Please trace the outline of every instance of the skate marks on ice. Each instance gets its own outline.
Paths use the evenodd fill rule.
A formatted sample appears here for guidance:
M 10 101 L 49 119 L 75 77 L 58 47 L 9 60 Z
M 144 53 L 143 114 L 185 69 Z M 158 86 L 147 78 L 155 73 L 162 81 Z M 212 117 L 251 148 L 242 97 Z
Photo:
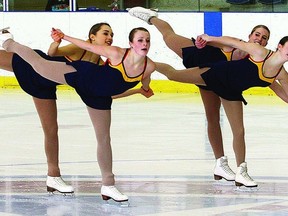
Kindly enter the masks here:
M 225 213 L 239 215 L 246 213 L 253 212 L 253 215 L 259 215 L 265 213 L 277 213 L 281 214 L 288 213 L 288 192 L 285 182 L 275 183 L 265 183 L 259 182 L 259 186 L 258 190 L 249 193 L 245 192 L 235 191 L 236 185 L 217 185 L 212 181 L 139 181 L 135 182 L 131 181 L 119 181 L 119 188 L 129 196 L 129 206 L 109 200 L 109 202 L 102 200 L 100 193 L 100 188 L 97 183 L 90 181 L 78 181 L 74 196 L 64 196 L 60 194 L 49 195 L 45 189 L 45 181 L 41 182 L 25 181 L 20 182 L 16 181 L 9 182 L 0 182 L 0 214 L 4 213 L 24 215 L 84 215 L 95 215 L 95 211 L 100 215 L 176 215 L 188 215 L 192 213 L 203 213 L 216 215 Z

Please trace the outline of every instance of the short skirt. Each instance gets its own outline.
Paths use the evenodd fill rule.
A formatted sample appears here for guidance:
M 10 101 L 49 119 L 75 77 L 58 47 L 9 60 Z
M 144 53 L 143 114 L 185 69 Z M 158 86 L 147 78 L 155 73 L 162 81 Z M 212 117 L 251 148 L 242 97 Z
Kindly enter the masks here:
M 41 99 L 56 99 L 56 86 L 60 84 L 55 82 L 54 82 L 45 78 L 40 75 L 33 69 L 31 65 L 24 60 L 18 55 L 17 54 L 13 54 L 12 61 L 12 67 L 16 78 L 20 86 L 25 92 L 34 97 Z M 39 50 L 35 50 L 40 56 L 48 60 L 65 62 L 68 60 L 64 57 L 51 57 Z
M 230 63 L 231 62 L 225 62 L 221 61 L 223 62 L 212 63 L 202 67 L 210 67 L 210 69 L 202 74 L 201 75 L 207 86 L 211 90 L 215 93 L 220 97 L 227 100 L 232 101 L 241 101 L 246 105 L 247 103 L 242 94 L 243 90 L 235 88 L 236 84 L 235 86 L 232 81 L 231 76 L 233 76 L 231 72 L 233 70 L 229 67 Z M 241 82 L 240 80 L 237 82 Z
M 135 87 L 140 81 L 126 82 L 123 78 L 121 73 L 116 69 L 106 65 L 102 66 L 97 65 L 89 62 L 77 61 L 73 62 L 68 62 L 67 64 L 72 66 L 75 68 L 75 72 L 65 74 L 65 79 L 68 85 L 72 86 L 76 91 L 87 106 L 97 109 L 111 109 L 111 105 L 112 101 L 111 97 L 122 93 L 126 91 L 131 88 Z
M 189 47 L 182 48 L 183 64 L 186 68 L 199 67 L 200 67 L 205 64 L 210 63 L 222 61 L 227 61 L 227 60 L 226 56 L 222 53 L 221 49 L 211 46 L 207 46 L 202 49 L 198 49 L 197 47 L 193 46 Z M 210 90 L 209 87 L 205 86 L 198 85 L 199 88 L 207 90 Z M 195 40 L 193 37 L 192 40 L 195 45 Z

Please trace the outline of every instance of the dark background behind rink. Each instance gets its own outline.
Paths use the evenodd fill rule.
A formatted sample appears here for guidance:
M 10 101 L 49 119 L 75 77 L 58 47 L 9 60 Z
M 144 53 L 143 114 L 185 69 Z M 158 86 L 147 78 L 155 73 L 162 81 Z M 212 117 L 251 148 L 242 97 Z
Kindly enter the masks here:
M 214 11 L 237 12 L 288 12 L 287 0 L 212 0 L 168 0 L 118 0 L 121 11 L 131 7 L 138 6 L 154 8 L 157 8 L 161 11 L 193 11 L 197 12 L 208 11 Z M 9 6 L 9 11 L 45 11 L 45 7 L 47 2 L 46 0 L 8 0 Z M 87 8 L 92 11 L 96 9 L 103 11 L 109 11 L 112 9 L 107 6 L 114 0 L 77 0 L 77 3 L 80 9 L 84 9 Z M 4 2 L 1 0 L 0 2 Z

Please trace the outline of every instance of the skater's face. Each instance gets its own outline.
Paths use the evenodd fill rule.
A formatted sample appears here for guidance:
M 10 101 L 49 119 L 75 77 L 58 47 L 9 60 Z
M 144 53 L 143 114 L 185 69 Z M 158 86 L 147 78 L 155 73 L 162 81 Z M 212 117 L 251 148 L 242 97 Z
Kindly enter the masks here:
M 265 28 L 261 27 L 257 28 L 249 35 L 249 42 L 256 43 L 257 43 L 264 47 L 267 45 L 269 38 L 270 34 L 269 33 Z
M 96 34 L 92 34 L 91 33 L 90 38 L 92 42 L 93 43 L 99 45 L 104 45 L 111 46 L 111 45 L 113 42 L 113 38 L 114 34 L 110 26 L 106 25 L 102 25 L 99 30 L 99 31 L 96 32 Z
M 150 48 L 150 36 L 149 32 L 141 30 L 139 30 L 134 33 L 134 37 L 133 38 L 131 43 L 130 41 L 130 45 L 133 50 L 138 54 L 142 56 L 146 56 L 147 55 Z

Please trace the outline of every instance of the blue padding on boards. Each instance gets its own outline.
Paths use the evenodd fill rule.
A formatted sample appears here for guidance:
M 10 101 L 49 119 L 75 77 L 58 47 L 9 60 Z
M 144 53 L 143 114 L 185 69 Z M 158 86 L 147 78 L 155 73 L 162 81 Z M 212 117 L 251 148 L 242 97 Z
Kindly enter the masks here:
M 205 33 L 212 36 L 222 36 L 222 13 L 220 12 L 204 12 L 204 33 Z

